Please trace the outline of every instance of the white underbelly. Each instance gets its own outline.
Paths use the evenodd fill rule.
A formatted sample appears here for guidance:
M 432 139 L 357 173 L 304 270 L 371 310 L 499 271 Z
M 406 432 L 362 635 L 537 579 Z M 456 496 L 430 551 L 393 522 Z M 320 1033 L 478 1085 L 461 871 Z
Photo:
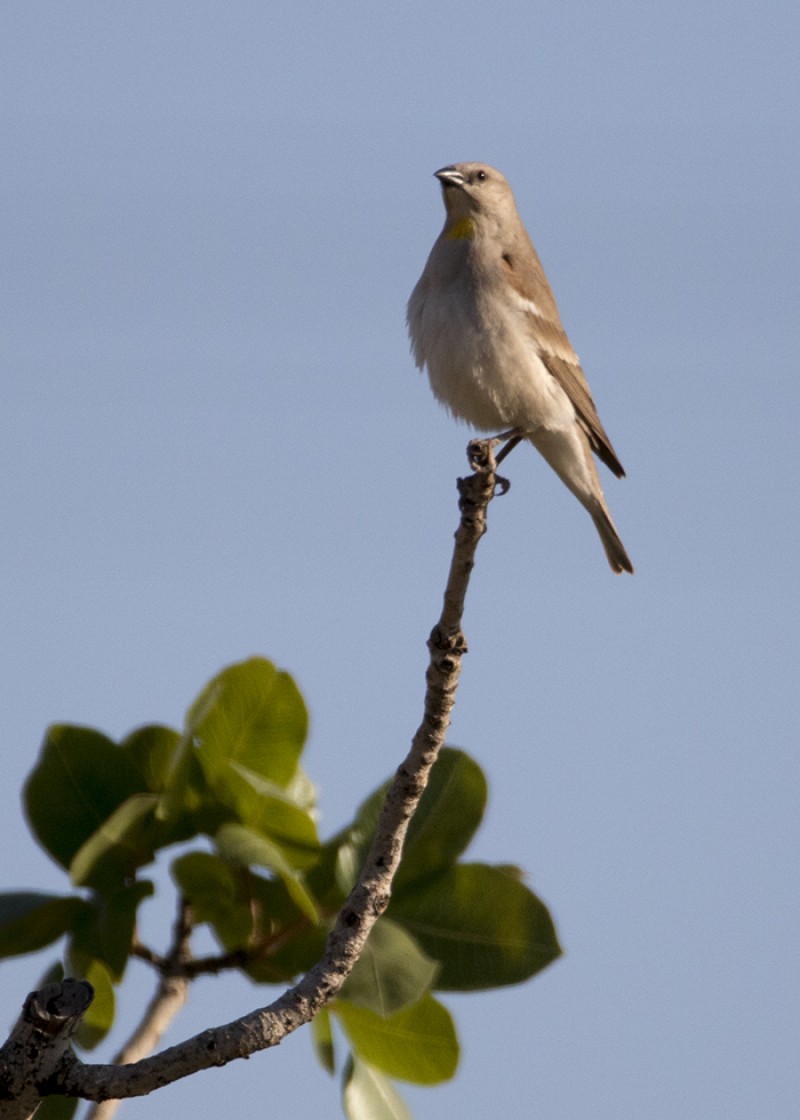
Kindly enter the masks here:
M 475 307 L 467 317 L 462 312 L 462 301 L 438 300 L 439 306 L 426 306 L 423 318 L 423 351 L 433 392 L 455 416 L 484 431 L 493 432 L 515 427 L 534 432 L 540 428 L 562 430 L 574 424 L 575 414 L 571 401 L 544 364 L 534 340 L 518 312 L 512 308 L 504 317 L 495 316 L 491 322 L 476 322 Z

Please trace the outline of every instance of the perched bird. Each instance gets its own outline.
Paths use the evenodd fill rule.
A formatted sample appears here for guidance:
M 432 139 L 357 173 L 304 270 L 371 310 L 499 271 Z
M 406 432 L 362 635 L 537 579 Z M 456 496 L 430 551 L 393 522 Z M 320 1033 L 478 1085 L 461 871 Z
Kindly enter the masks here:
M 442 186 L 447 219 L 408 303 L 407 319 L 416 365 L 427 369 L 433 393 L 455 416 L 481 430 L 521 436 L 529 440 L 591 515 L 614 573 L 634 570 L 607 508 L 594 460 L 593 452 L 620 478 L 625 473 L 599 418 L 581 366 L 563 328 L 557 306 L 536 251 L 518 213 L 511 187 L 500 172 L 482 163 L 464 162 L 442 168 L 435 173 Z

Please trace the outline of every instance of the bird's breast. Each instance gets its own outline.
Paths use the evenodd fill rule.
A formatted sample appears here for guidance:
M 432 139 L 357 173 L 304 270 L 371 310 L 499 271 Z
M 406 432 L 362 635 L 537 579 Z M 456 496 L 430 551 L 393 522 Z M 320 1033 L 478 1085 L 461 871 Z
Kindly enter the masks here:
M 427 368 L 433 393 L 455 416 L 483 431 L 496 431 L 516 426 L 532 431 L 542 427 L 563 428 L 574 421 L 574 408 L 547 369 L 526 320 L 527 311 L 486 278 L 479 280 L 469 269 L 463 269 L 444 283 L 444 277 L 430 278 L 415 291 L 409 305 L 409 323 L 417 364 Z

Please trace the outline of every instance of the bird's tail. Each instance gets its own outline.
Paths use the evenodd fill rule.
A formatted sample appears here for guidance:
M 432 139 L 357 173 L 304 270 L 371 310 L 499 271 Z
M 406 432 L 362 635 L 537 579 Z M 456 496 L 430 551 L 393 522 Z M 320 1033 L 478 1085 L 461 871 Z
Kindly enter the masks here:
M 531 434 L 528 438 L 590 514 L 600 537 L 612 571 L 618 574 L 624 571 L 632 574 L 634 569 L 607 508 L 600 481 L 588 439 L 582 429 L 576 424 L 569 430 L 549 431 L 541 429 Z
M 601 540 L 610 566 L 613 572 L 618 574 L 624 571 L 633 574 L 634 568 L 611 518 L 606 509 L 601 507 L 595 512 L 590 512 Z

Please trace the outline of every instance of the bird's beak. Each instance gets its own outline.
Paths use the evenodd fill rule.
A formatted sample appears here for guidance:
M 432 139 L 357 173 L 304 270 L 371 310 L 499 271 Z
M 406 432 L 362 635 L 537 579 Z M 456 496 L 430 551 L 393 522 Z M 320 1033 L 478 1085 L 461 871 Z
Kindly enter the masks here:
M 444 189 L 451 187 L 460 187 L 464 185 L 466 181 L 465 176 L 453 166 L 447 166 L 435 172 L 435 176 L 439 179 Z

